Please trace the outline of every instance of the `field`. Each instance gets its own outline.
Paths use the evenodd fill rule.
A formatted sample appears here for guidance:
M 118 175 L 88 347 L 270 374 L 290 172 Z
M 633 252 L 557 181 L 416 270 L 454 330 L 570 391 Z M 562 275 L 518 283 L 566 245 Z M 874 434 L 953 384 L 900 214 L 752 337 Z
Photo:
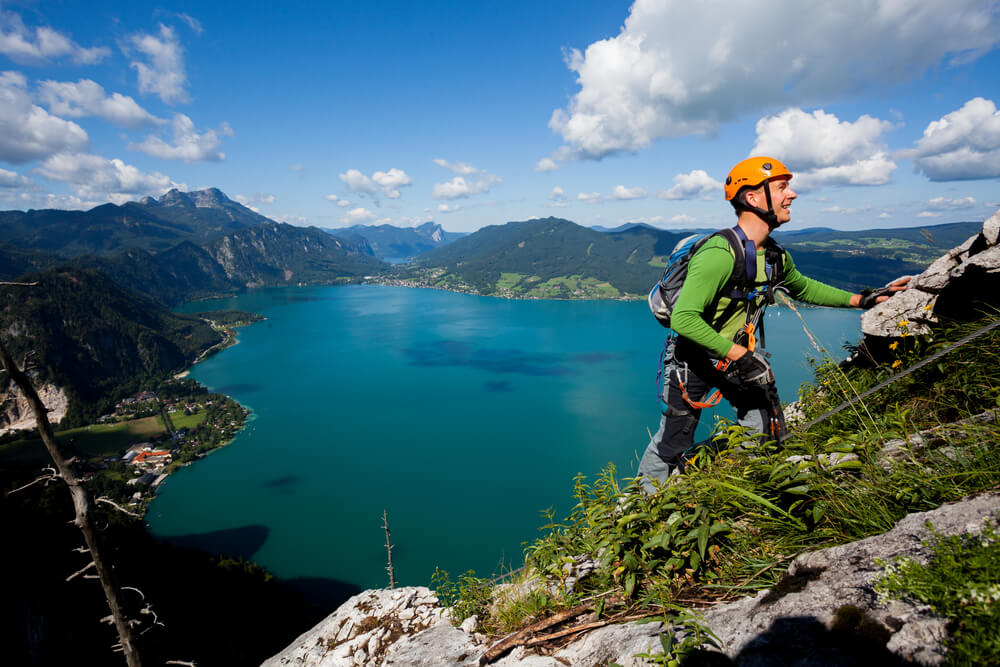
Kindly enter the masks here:
M 72 443 L 76 449 L 85 455 L 93 458 L 119 455 L 126 448 L 131 445 L 165 433 L 161 417 L 155 416 L 111 424 L 97 424 L 56 432 L 57 440 L 62 444 Z M 31 437 L 0 446 L 0 464 L 15 463 L 33 465 L 43 465 L 50 459 L 40 439 L 36 437 Z M 190 428 L 203 422 L 206 416 L 203 411 L 190 415 L 179 414 L 171 417 L 175 428 Z

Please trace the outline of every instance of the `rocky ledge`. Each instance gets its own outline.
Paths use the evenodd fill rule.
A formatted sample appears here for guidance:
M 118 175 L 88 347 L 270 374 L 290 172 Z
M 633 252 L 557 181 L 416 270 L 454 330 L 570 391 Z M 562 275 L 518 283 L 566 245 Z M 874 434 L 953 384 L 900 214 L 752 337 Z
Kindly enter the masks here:
M 721 641 L 720 651 L 704 656 L 709 664 L 761 665 L 784 664 L 940 664 L 944 656 L 942 642 L 947 636 L 947 621 L 933 615 L 928 608 L 900 601 L 882 601 L 873 589 L 884 570 L 884 563 L 901 556 L 927 562 L 932 529 L 937 535 L 978 534 L 987 522 L 995 522 L 1000 512 L 1000 493 L 989 493 L 903 518 L 889 532 L 860 541 L 797 556 L 777 586 L 749 598 L 701 610 L 702 616 Z M 432 592 L 423 586 L 390 590 L 370 590 L 357 595 L 266 663 L 265 667 L 344 667 L 360 665 L 453 666 L 472 667 L 491 646 L 484 637 L 475 633 L 474 621 L 457 628 Z M 492 663 L 499 666 L 562 667 L 569 665 L 603 665 L 615 662 L 625 667 L 650 664 L 636 655 L 646 652 L 660 652 L 658 635 L 666 628 L 659 623 L 629 623 L 599 628 L 546 655 L 521 647 Z

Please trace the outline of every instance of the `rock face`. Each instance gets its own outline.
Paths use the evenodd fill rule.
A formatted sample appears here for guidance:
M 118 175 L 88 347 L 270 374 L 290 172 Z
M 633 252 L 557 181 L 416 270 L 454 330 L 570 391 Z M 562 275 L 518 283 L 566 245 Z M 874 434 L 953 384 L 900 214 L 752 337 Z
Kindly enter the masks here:
M 17 430 L 34 429 L 36 425 L 35 417 L 27 400 L 17 386 L 12 383 L 6 394 L 0 393 L 0 435 Z M 67 395 L 63 389 L 51 383 L 39 387 L 35 390 L 48 410 L 48 418 L 51 424 L 57 424 L 65 417 L 69 403 Z
M 887 301 L 866 312 L 862 317 L 862 332 L 868 336 L 885 337 L 898 336 L 902 333 L 917 334 L 930 334 L 930 324 L 938 322 L 938 316 L 959 313 L 973 301 L 996 302 L 996 294 L 1000 284 L 1000 210 L 985 221 L 981 232 L 954 248 L 934 262 L 921 274 L 913 278 L 907 291 L 896 294 Z
M 703 619 L 720 639 L 720 651 L 704 652 L 705 664 L 768 665 L 940 664 L 944 656 L 941 645 L 947 634 L 946 620 L 934 616 L 926 607 L 898 601 L 882 602 L 872 588 L 887 562 L 901 555 L 926 562 L 930 551 L 925 542 L 933 537 L 928 522 L 940 536 L 980 532 L 987 521 L 996 521 L 1000 508 L 1000 493 L 991 493 L 905 517 L 888 533 L 849 544 L 804 554 L 795 559 L 779 586 L 753 597 L 701 611 Z M 340 667 L 371 665 L 465 667 L 478 664 L 479 657 L 490 647 L 482 636 L 474 633 L 474 622 L 455 628 L 432 592 L 423 587 L 363 592 L 353 598 L 278 655 L 265 662 L 263 666 Z M 582 635 L 550 656 L 519 648 L 491 664 L 500 666 L 561 667 L 568 665 L 603 665 L 613 662 L 629 667 L 650 664 L 636 655 L 660 652 L 658 634 L 664 629 L 661 623 L 631 623 L 604 627 Z

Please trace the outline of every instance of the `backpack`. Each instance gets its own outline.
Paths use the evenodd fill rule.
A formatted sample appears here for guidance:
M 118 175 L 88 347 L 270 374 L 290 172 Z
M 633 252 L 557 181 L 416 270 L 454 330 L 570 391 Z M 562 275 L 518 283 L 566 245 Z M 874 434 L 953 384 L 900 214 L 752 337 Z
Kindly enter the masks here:
M 767 285 L 766 295 L 768 304 L 774 303 L 773 289 L 784 280 L 784 250 L 769 236 L 765 248 L 766 267 L 771 269 L 766 281 L 761 283 L 756 280 L 756 247 L 746 236 L 744 232 L 738 225 L 709 234 L 695 234 L 680 240 L 669 255 L 663 275 L 652 288 L 648 297 L 650 310 L 659 323 L 666 328 L 670 329 L 670 317 L 686 277 L 691 257 L 713 236 L 723 236 L 729 243 L 735 257 L 734 269 L 730 278 L 718 295 L 730 297 L 733 313 L 739 306 L 739 301 L 750 298 L 760 286 Z M 730 316 L 725 313 L 718 319 L 723 322 Z

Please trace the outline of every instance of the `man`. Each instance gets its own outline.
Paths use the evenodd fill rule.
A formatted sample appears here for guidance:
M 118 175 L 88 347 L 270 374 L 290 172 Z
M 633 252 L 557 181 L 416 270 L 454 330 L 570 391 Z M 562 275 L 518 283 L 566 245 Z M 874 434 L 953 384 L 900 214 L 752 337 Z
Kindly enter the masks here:
M 662 481 L 683 467 L 684 453 L 693 448 L 693 439 L 702 409 L 715 404 L 705 400 L 714 387 L 736 408 L 738 421 L 751 432 L 777 439 L 784 430 L 784 420 L 769 364 L 756 346 L 763 333 L 757 329 L 757 321 L 779 285 L 797 300 L 818 305 L 869 308 L 888 299 L 889 294 L 906 289 L 908 278 L 900 279 L 883 289 L 853 294 L 806 277 L 797 270 L 790 255 L 770 239 L 771 232 L 790 220 L 790 205 L 798 196 L 791 188 L 792 175 L 780 161 L 769 157 L 753 157 L 734 165 L 725 183 L 725 197 L 734 206 L 737 218 L 736 234 L 711 236 L 690 258 L 687 273 L 670 317 L 670 326 L 677 334 L 672 360 L 667 359 L 664 395 L 665 410 L 657 433 L 653 436 L 639 464 L 638 476 L 645 490 L 653 491 L 652 480 Z M 742 269 L 754 277 L 756 289 L 740 292 L 734 285 L 739 282 L 748 287 Z M 746 267 L 736 267 L 738 255 L 733 244 L 748 261 Z

